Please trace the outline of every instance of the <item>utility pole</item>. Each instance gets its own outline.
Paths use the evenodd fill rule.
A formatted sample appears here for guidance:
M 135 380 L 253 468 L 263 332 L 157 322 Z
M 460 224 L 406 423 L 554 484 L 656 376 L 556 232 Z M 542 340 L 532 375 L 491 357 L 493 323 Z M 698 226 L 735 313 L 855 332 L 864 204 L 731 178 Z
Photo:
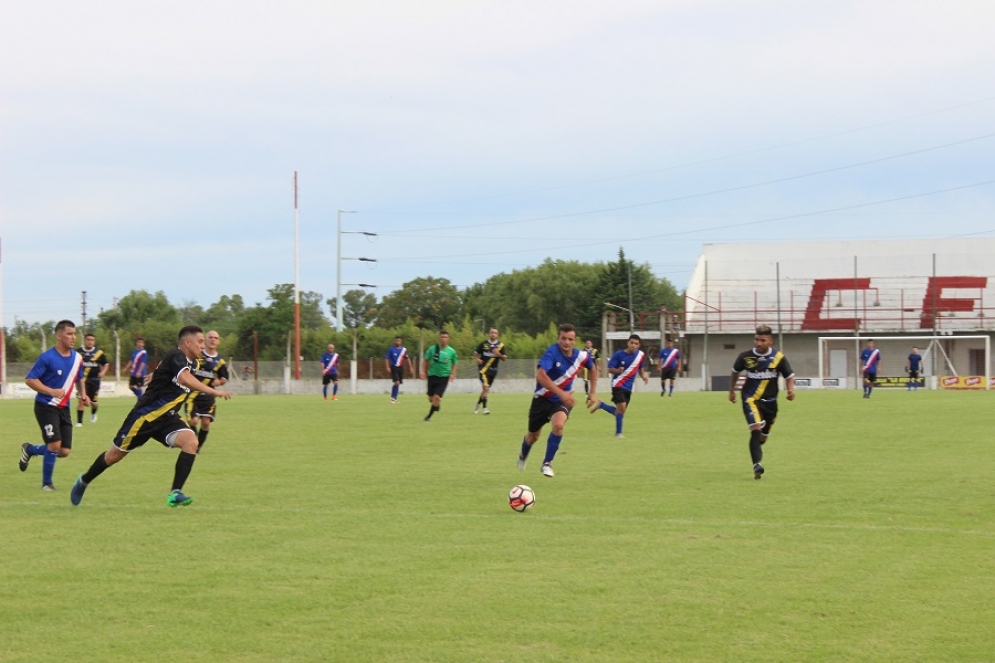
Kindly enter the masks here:
M 82 323 L 81 328 L 84 333 L 87 331 L 87 291 L 83 290 L 81 298 L 81 311 Z

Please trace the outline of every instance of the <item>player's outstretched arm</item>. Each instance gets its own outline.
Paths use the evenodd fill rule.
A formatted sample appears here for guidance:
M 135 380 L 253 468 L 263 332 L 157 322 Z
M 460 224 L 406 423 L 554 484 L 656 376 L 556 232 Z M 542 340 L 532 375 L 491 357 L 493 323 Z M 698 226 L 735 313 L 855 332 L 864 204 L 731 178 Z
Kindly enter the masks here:
M 207 394 L 227 400 L 231 398 L 230 392 L 214 388 L 205 384 L 196 378 L 187 370 L 183 370 L 179 375 L 177 381 L 183 386 L 191 390 L 203 392 Z

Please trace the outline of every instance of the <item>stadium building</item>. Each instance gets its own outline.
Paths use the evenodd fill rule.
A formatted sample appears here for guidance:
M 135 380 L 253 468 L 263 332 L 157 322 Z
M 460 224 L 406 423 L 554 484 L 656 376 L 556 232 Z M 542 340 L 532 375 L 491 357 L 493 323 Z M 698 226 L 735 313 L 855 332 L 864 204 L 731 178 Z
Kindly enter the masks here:
M 788 355 L 801 387 L 860 388 L 860 353 L 870 338 L 882 352 L 878 386 L 905 387 L 908 380 L 905 366 L 914 345 L 924 359 L 924 384 L 931 388 L 992 388 L 991 338 L 995 330 L 995 239 L 985 239 L 750 243 L 705 245 L 686 291 L 684 312 L 660 312 L 660 335 L 673 337 L 682 349 L 685 389 L 728 390 L 731 367 L 737 355 L 751 346 L 755 326 L 768 323 L 775 332 L 775 346 Z M 621 338 L 628 332 L 613 331 L 606 321 L 606 338 Z

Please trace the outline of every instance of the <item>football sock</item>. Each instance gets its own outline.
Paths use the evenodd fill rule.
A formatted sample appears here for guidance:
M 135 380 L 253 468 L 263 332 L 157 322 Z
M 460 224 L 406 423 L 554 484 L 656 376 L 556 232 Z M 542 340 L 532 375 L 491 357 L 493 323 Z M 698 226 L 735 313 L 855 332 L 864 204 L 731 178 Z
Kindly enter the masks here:
M 599 408 L 606 411 L 613 415 L 617 414 L 616 413 L 616 408 L 603 402 L 599 403 Z
M 762 460 L 763 454 L 761 446 L 762 442 L 761 443 L 762 433 L 758 430 L 751 431 L 749 444 L 751 459 L 754 464 L 758 463 Z
M 487 399 L 486 397 L 479 400 L 484 409 L 488 408 L 487 407 Z
M 106 462 L 104 452 L 101 452 L 87 471 L 83 474 L 82 479 L 84 483 L 88 484 L 94 480 L 109 467 Z
M 197 432 L 198 442 L 198 450 L 203 446 L 206 441 L 207 437 L 208 437 L 209 431 L 202 428 Z
M 92 403 L 91 408 L 91 413 L 92 415 L 96 415 L 98 409 L 98 405 L 96 403 Z
M 333 386 L 333 396 L 337 395 L 339 387 L 337 383 L 334 383 Z
M 51 484 L 58 453 L 45 449 L 42 468 L 42 484 Z
M 77 423 L 82 423 L 83 419 L 84 410 L 77 410 Z
M 526 459 L 531 451 L 532 446 L 528 444 L 525 438 L 523 438 L 520 455 L 522 459 Z
M 674 388 L 674 387 L 672 384 L 669 389 L 669 394 L 672 395 Z
M 620 413 L 615 413 L 616 425 L 616 434 L 621 434 L 623 427 L 623 421 L 624 415 Z
M 326 400 L 327 399 L 328 393 L 327 385 L 326 385 L 324 386 L 323 387 L 323 396 Z
M 426 418 L 427 419 L 431 419 L 431 418 L 435 412 L 439 411 L 440 408 L 436 406 L 431 406 L 430 410 Z
M 399 391 L 399 386 L 395 384 L 395 385 L 392 386 L 391 394 L 391 398 L 396 401 Z
M 182 490 L 183 487 L 192 469 L 193 464 L 196 458 L 196 454 L 191 454 L 181 450 L 176 462 L 172 490 Z
M 543 464 L 551 463 L 557 452 L 560 443 L 562 439 L 562 435 L 557 435 L 550 433 L 547 439 L 546 451 Z
M 28 448 L 28 452 L 29 456 L 33 456 L 42 455 L 47 451 L 47 447 L 44 445 L 38 444 L 40 445 L 30 445 Z

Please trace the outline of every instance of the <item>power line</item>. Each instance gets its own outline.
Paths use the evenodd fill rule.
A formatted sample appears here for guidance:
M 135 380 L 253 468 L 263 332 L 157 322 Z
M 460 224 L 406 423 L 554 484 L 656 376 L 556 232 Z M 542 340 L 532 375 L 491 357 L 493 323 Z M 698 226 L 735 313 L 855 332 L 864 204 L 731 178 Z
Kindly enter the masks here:
M 969 102 L 841 131 L 797 140 L 766 147 L 726 155 L 628 174 L 604 177 L 561 185 L 552 186 L 507 193 L 438 202 L 373 209 L 366 211 L 371 214 L 408 209 L 415 209 L 454 204 L 485 201 L 565 189 L 656 174 L 744 157 L 829 139 L 931 116 L 995 101 L 995 96 Z
M 559 219 L 631 209 L 688 200 L 721 194 L 734 192 L 813 177 L 925 153 L 991 138 L 995 133 L 989 133 L 983 135 L 961 140 L 902 153 L 811 172 L 736 186 L 645 202 L 592 210 L 566 213 L 523 219 L 475 224 L 410 230 L 390 231 L 380 231 L 381 235 L 408 235 L 416 233 L 465 229 L 473 229 Z

